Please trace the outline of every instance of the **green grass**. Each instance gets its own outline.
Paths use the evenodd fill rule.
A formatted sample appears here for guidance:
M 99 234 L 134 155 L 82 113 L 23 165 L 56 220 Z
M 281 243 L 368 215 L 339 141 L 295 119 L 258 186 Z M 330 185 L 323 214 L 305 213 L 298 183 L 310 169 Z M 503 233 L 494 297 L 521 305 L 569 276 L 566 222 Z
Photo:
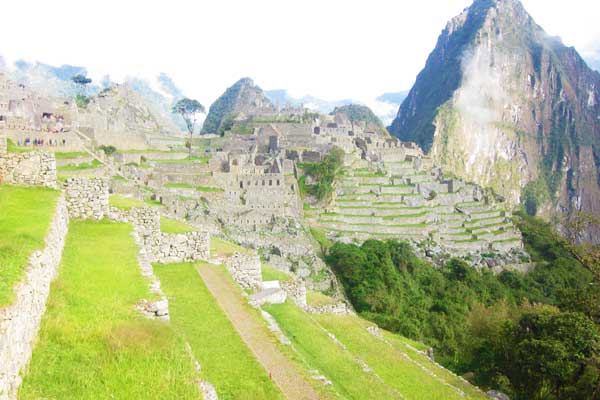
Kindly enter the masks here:
M 189 342 L 195 357 L 201 365 L 203 378 L 214 386 L 220 399 L 279 399 L 283 397 L 262 367 L 253 356 L 204 284 L 193 264 L 183 264 L 155 265 L 155 271 L 160 279 L 164 291 L 169 298 L 171 322 L 174 328 Z
M 357 399 L 374 399 L 378 400 L 399 398 L 388 385 L 383 384 L 373 375 L 363 371 L 362 367 L 357 363 L 351 354 L 338 347 L 309 315 L 289 302 L 284 304 L 266 306 L 265 308 L 277 321 L 284 332 L 293 343 L 294 347 L 301 355 L 310 367 L 318 370 L 333 382 L 333 390 L 338 393 L 340 398 Z
M 85 157 L 89 156 L 89 154 L 85 152 L 55 152 L 55 157 L 57 160 L 62 159 L 74 159 L 80 157 Z
M 112 179 L 116 181 L 123 182 L 127 182 L 127 179 L 119 175 L 116 175 L 112 176 Z
M 95 159 L 88 163 L 83 163 L 75 165 L 66 165 L 57 167 L 57 171 L 79 171 L 84 170 L 95 169 L 101 166 L 101 163 L 97 160 Z
M 457 391 L 446 385 L 440 380 L 434 378 L 421 368 L 421 366 L 428 369 L 434 365 L 428 361 L 422 360 L 417 364 L 406 359 L 403 351 L 399 351 L 370 334 L 366 329 L 370 324 L 365 321 L 353 316 L 320 315 L 315 317 L 318 322 L 337 337 L 348 349 L 352 353 L 364 360 L 387 384 L 395 388 L 407 398 L 411 399 L 434 400 L 458 399 L 462 398 Z
M 160 223 L 160 227 L 161 231 L 165 233 L 176 234 L 181 234 L 196 231 L 197 229 L 189 225 L 173 219 L 165 217 L 161 217 Z
M 309 290 L 307 293 L 307 304 L 311 306 L 318 307 L 328 305 L 333 305 L 339 303 L 331 297 L 325 295 L 321 293 Z
M 293 278 L 292 276 L 282 271 L 276 269 L 268 265 L 263 264 L 261 268 L 262 274 L 262 281 L 274 281 L 287 282 L 292 280 Z
M 150 160 L 157 163 L 195 163 L 206 164 L 210 161 L 210 157 L 202 156 L 193 156 L 190 158 L 179 159 L 173 160 Z
M 210 242 L 210 248 L 211 256 L 218 256 L 227 257 L 232 256 L 235 252 L 239 252 L 247 254 L 253 254 L 253 252 L 246 248 L 236 244 L 219 238 L 215 236 L 211 236 Z
M 34 150 L 34 148 L 30 147 L 18 147 L 12 140 L 7 138 L 7 151 L 10 153 L 20 153 L 29 152 Z
M 0 185 L 0 307 L 10 304 L 14 299 L 13 286 L 21 280 L 30 255 L 33 251 L 43 249 L 45 244 L 44 240 L 52 220 L 59 195 L 59 191 L 43 188 L 31 188 L 15 186 Z
M 105 222 L 75 221 L 71 223 L 58 278 L 52 285 L 47 311 L 42 321 L 39 337 L 27 372 L 19 392 L 19 399 L 199 399 L 199 392 L 193 381 L 196 374 L 181 337 L 176 334 L 169 323 L 144 318 L 133 306 L 144 298 L 153 298 L 148 289 L 148 282 L 142 277 L 136 258 L 137 249 L 129 225 Z
M 115 194 L 109 196 L 109 205 L 123 210 L 129 210 L 132 208 L 138 208 L 147 207 L 149 204 L 141 200 L 135 199 L 137 198 L 126 197 L 119 195 L 113 195 Z

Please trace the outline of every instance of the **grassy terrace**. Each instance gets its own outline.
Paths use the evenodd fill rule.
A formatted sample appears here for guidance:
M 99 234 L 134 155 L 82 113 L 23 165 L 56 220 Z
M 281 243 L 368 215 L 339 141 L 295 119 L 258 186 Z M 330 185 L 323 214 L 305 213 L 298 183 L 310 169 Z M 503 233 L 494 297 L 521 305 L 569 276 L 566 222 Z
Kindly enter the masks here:
M 193 381 L 196 374 L 183 342 L 167 322 L 145 319 L 134 307 L 141 299 L 152 299 L 147 283 L 141 275 L 136 257 L 137 250 L 129 225 L 107 222 L 75 221 L 71 223 L 58 278 L 52 285 L 47 311 L 42 321 L 39 339 L 19 393 L 19 399 L 112 399 L 139 399 L 144 398 L 197 399 L 200 395 Z
M 165 233 L 176 234 L 181 234 L 196 231 L 197 229 L 187 224 L 181 222 L 177 220 L 165 217 L 161 217 L 160 223 L 160 227 L 161 231 Z
M 351 354 L 336 346 L 316 322 L 307 314 L 290 303 L 278 305 L 271 305 L 266 307 L 267 311 L 273 315 L 286 335 L 292 340 L 295 348 L 311 368 L 316 369 L 333 382 L 333 390 L 338 393 L 340 398 L 359 399 L 378 399 L 378 400 L 399 398 L 390 387 L 378 381 L 376 377 L 363 371 L 362 367 L 356 362 Z
M 109 205 L 123 210 L 129 210 L 132 208 L 142 208 L 144 207 L 160 205 L 160 203 L 155 202 L 157 201 L 147 200 L 143 201 L 135 198 L 118 195 L 109 195 Z
M 22 277 L 29 258 L 33 251 L 43 249 L 45 243 L 44 241 L 54 214 L 59 192 L 54 190 L 43 188 L 30 188 L 15 186 L 0 185 L 0 307 L 10 304 L 14 299 L 13 287 Z
M 153 160 L 149 160 L 158 163 L 193 163 L 206 164 L 210 161 L 210 157 L 200 156 L 192 156 L 191 158 L 177 159 Z
M 221 239 L 215 236 L 211 236 L 210 241 L 210 248 L 211 256 L 221 256 L 228 257 L 232 255 L 236 252 L 239 252 L 247 254 L 254 254 L 250 250 L 237 244 Z
M 55 152 L 55 157 L 57 160 L 64 159 L 73 159 L 81 157 L 87 157 L 91 156 L 88 153 L 84 152 Z
M 463 398 L 455 388 L 447 385 L 445 380 L 435 378 L 422 369 L 422 367 L 429 369 L 433 364 L 423 359 L 418 362 L 414 360 L 408 360 L 405 352 L 386 343 L 370 334 L 366 329 L 370 324 L 354 316 L 328 316 L 316 316 L 315 318 L 318 322 L 346 345 L 349 351 L 362 359 L 389 385 L 395 388 L 407 398 L 412 399 L 429 399 L 434 400 L 459 399 Z M 399 341 L 404 341 L 402 337 L 389 334 Z M 478 397 L 484 399 L 484 395 L 480 393 Z
M 57 171 L 77 171 L 94 169 L 99 168 L 102 164 L 97 160 L 95 159 L 88 163 L 83 163 L 75 165 L 66 165 L 57 167 Z
M 169 297 L 171 322 L 175 330 L 189 343 L 196 358 L 202 366 L 202 377 L 214 385 L 220 399 L 277 399 L 282 398 L 277 388 L 246 346 L 202 281 L 193 264 L 155 265 L 155 271 L 159 277 L 165 294 Z
M 292 276 L 282 271 L 276 269 L 268 265 L 263 264 L 261 269 L 262 273 L 262 281 L 275 281 L 277 280 L 283 282 L 291 281 L 293 279 Z

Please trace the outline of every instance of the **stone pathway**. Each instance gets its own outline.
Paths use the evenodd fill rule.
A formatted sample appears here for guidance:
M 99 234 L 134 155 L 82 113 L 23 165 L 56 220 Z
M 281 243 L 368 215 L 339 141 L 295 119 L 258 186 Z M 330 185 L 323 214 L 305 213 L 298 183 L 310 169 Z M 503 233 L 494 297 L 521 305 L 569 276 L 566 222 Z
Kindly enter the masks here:
M 238 333 L 259 362 L 264 368 L 281 391 L 286 399 L 293 400 L 319 399 L 319 395 L 315 391 L 303 378 L 300 372 L 277 348 L 275 344 L 268 335 L 264 327 L 247 312 L 245 300 L 236 294 L 230 282 L 215 267 L 208 265 L 197 267 L 199 273 L 207 287 L 234 326 Z

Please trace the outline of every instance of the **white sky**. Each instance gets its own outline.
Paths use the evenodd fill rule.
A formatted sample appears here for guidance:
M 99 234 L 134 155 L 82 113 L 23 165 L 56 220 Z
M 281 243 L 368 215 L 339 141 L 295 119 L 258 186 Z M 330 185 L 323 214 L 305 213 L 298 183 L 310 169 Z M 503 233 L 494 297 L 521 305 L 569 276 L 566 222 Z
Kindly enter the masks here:
M 285 0 L 100 0 L 96 1 L 42 0 L 11 0 L 4 2 L 0 27 L 0 54 L 9 60 L 21 58 L 55 65 L 68 64 L 86 66 L 95 79 L 107 73 L 116 81 L 129 74 L 150 78 L 161 72 L 168 73 L 188 96 L 197 98 L 207 106 L 229 86 L 243 76 L 250 76 L 264 89 L 288 89 L 295 95 L 311 94 L 328 100 L 351 98 L 365 101 L 383 93 L 409 89 L 448 20 L 470 5 L 471 0 Z M 600 0 L 522 0 L 525 6 L 535 19 L 549 34 L 561 36 L 566 44 L 575 46 L 585 58 L 600 58 Z

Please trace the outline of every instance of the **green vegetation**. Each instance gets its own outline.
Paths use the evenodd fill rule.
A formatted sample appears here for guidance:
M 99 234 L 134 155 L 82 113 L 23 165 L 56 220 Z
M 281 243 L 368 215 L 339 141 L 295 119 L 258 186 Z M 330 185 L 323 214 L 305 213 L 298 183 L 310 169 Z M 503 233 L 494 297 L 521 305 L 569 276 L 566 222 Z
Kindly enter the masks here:
M 87 108 L 87 107 L 91 101 L 91 98 L 85 95 L 81 94 L 77 94 L 75 97 L 75 102 L 78 108 L 84 109 Z
M 170 264 L 168 265 L 154 265 L 155 271 L 160 279 L 164 291 L 169 298 L 171 322 L 175 330 L 190 344 L 193 354 L 202 366 L 202 377 L 212 383 L 221 399 L 278 399 L 282 396 L 265 371 L 258 363 L 206 287 L 192 264 Z
M 113 175 L 112 178 L 113 180 L 121 182 L 127 182 L 127 179 L 119 175 Z
M 318 307 L 328 305 L 333 305 L 338 302 L 333 298 L 321 293 L 309 290 L 307 293 L 307 304 L 314 307 Z
M 360 122 L 364 122 L 370 125 L 374 125 L 378 127 L 383 129 L 383 124 L 379 118 L 375 115 L 369 107 L 357 104 L 349 104 L 340 107 L 336 107 L 331 114 L 332 115 L 339 113 L 343 113 L 349 118 L 352 123 Z
M 57 171 L 64 171 L 62 172 L 71 171 L 77 171 L 93 169 L 99 168 L 102 164 L 98 160 L 94 159 L 91 162 L 87 163 L 82 163 L 75 165 L 65 165 L 57 167 Z
M 176 234 L 188 233 L 189 232 L 196 231 L 197 229 L 189 225 L 173 219 L 165 217 L 161 217 L 160 223 L 160 227 L 161 231 L 165 233 Z
M 211 256 L 216 256 L 227 257 L 231 256 L 236 252 L 240 252 L 248 254 L 253 254 L 250 250 L 239 245 L 219 238 L 215 236 L 211 236 L 210 241 L 210 248 Z
M 185 343 L 166 322 L 146 319 L 133 307 L 143 299 L 152 299 L 147 282 L 141 275 L 136 256 L 137 250 L 129 225 L 107 222 L 71 221 L 58 279 L 53 283 L 46 313 L 42 321 L 39 337 L 28 369 L 19 392 L 19 399 L 55 398 L 104 399 L 115 398 L 124 399 L 159 398 L 199 399 L 199 393 L 194 381 L 196 373 L 185 349 Z
M 210 157 L 206 156 L 192 156 L 187 158 L 181 159 L 168 159 L 154 160 L 150 160 L 156 163 L 195 163 L 206 164 L 210 161 Z
M 551 200 L 551 196 L 547 185 L 545 179 L 539 177 L 537 180 L 529 182 L 523 189 L 522 204 L 528 215 L 535 216 L 540 208 Z
M 329 154 L 321 161 L 316 163 L 307 163 L 304 167 L 304 176 L 299 181 L 301 193 L 313 195 L 319 200 L 323 200 L 330 196 L 333 191 L 333 184 L 340 174 L 343 163 L 344 151 L 338 148 L 333 148 Z M 305 185 L 307 175 L 314 180 L 315 184 L 311 185 Z
M 111 145 L 102 145 L 97 148 L 102 151 L 105 155 L 109 156 L 115 154 L 117 150 L 116 147 L 115 147 Z
M 593 276 L 564 241 L 558 240 L 550 225 L 524 215 L 516 221 L 523 234 L 526 247 L 537 267 L 527 275 L 507 270 L 496 276 L 488 271 L 479 272 L 457 259 L 449 260 L 441 270 L 416 257 L 408 244 L 391 241 L 369 240 L 361 246 L 337 243 L 330 249 L 327 261 L 340 280 L 357 312 L 382 327 L 435 347 L 437 360 L 457 373 L 472 373 L 474 381 L 483 386 L 498 388 L 517 399 L 539 399 L 588 398 L 600 380 L 600 369 L 595 362 L 600 346 L 600 342 L 594 322 L 600 322 L 600 315 L 597 311 L 600 295 L 592 282 Z M 561 326 L 573 326 L 572 334 L 563 333 Z
M 283 272 L 272 267 L 268 265 L 263 264 L 261 269 L 262 273 L 262 281 L 276 281 L 285 282 L 290 281 L 294 278 L 287 273 Z
M 89 154 L 85 152 L 55 152 L 55 157 L 57 160 L 62 159 L 73 159 L 81 157 L 89 157 Z
M 227 129 L 225 127 L 227 120 L 233 120 L 236 104 L 241 92 L 245 90 L 250 90 L 263 92 L 259 88 L 254 86 L 252 81 L 248 78 L 243 78 L 227 89 L 224 94 L 219 97 L 210 107 L 208 115 L 203 124 L 201 134 L 210 133 L 222 133 Z
M 0 308 L 11 303 L 14 299 L 13 287 L 21 280 L 30 256 L 34 251 L 44 249 L 44 240 L 53 217 L 59 195 L 57 191 L 44 188 L 30 188 L 15 186 L 0 185 Z
M 24 147 L 18 147 L 12 140 L 7 138 L 7 151 L 10 153 L 21 153 L 28 152 L 33 150 L 32 148 Z
M 129 210 L 132 208 L 141 208 L 149 206 L 149 204 L 143 201 L 130 197 L 126 197 L 119 195 L 115 195 L 113 194 L 109 196 L 109 205 L 123 210 Z

